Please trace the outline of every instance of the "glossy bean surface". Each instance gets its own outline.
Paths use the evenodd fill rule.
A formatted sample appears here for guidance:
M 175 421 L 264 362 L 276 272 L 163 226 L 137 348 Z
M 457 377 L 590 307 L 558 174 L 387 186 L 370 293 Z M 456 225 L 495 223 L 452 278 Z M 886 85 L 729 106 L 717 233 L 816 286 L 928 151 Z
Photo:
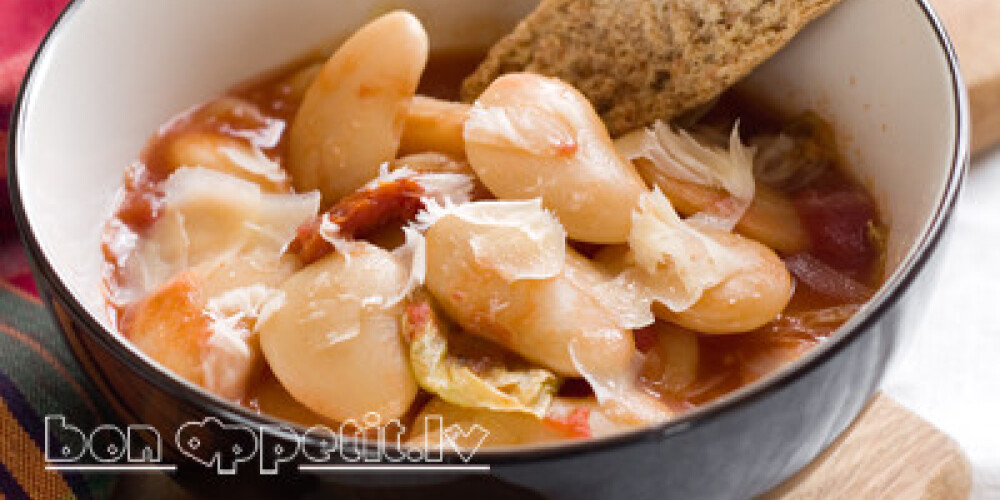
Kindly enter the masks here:
M 310 84 L 290 130 L 288 167 L 296 189 L 301 192 L 317 189 L 322 193 L 324 206 L 328 206 L 343 196 L 350 193 L 377 176 L 380 165 L 395 158 L 399 146 L 406 114 L 427 60 L 429 43 L 423 27 L 414 15 L 396 10 L 379 18 L 360 29 L 340 47 Z
M 427 231 L 427 264 L 426 285 L 450 317 L 470 332 L 483 336 L 508 348 L 526 358 L 564 375 L 579 376 L 580 372 L 571 355 L 570 346 L 574 345 L 583 357 L 600 360 L 601 370 L 611 372 L 626 367 L 630 362 L 634 349 L 631 333 L 618 327 L 611 313 L 602 307 L 589 288 L 589 284 L 601 279 L 588 261 L 569 250 L 564 270 L 552 278 L 509 281 L 477 259 L 472 242 L 485 238 L 503 237 L 502 233 L 493 233 L 490 228 L 467 222 L 454 216 L 445 216 Z M 510 252 L 521 251 L 512 245 Z
M 632 211 L 646 187 L 633 165 L 619 156 L 604 125 L 586 98 L 571 86 L 555 79 L 525 73 L 506 75 L 497 79 L 484 93 L 470 112 L 464 131 L 467 159 L 482 181 L 499 199 L 525 199 L 541 197 L 545 206 L 555 213 L 572 239 L 594 243 L 620 243 L 626 241 L 630 228 Z
M 399 334 L 399 318 L 403 307 L 401 302 L 389 304 L 406 283 L 406 271 L 388 252 L 371 245 L 362 245 L 346 257 L 339 253 L 333 253 L 303 269 L 286 281 L 281 288 L 284 295 L 283 304 L 258 328 L 264 355 L 275 376 L 294 398 L 318 414 L 337 421 L 352 419 L 359 421 L 369 412 L 378 413 L 383 420 L 395 418 L 406 412 L 417 393 L 417 386 L 410 369 Z

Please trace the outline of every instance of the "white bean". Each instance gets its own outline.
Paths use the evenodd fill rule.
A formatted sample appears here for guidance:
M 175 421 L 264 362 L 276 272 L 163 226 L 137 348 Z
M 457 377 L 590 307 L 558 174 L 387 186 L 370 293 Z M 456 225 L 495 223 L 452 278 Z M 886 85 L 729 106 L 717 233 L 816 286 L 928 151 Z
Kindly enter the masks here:
M 256 337 L 252 334 L 253 322 L 258 311 L 252 301 L 239 301 L 241 320 L 230 322 L 232 317 L 219 307 L 219 298 L 227 294 L 231 297 L 256 287 L 255 291 L 243 295 L 266 294 L 293 273 L 297 264 L 293 257 L 278 258 L 275 254 L 257 249 L 207 262 L 177 275 L 138 303 L 123 322 L 123 331 L 141 350 L 176 374 L 226 399 L 242 401 L 250 384 L 262 367 L 262 358 Z
M 416 96 L 411 102 L 407 114 L 400 147 L 400 154 L 411 154 L 427 152 L 443 153 L 456 158 L 465 158 L 465 148 L 463 136 L 464 124 L 470 107 L 466 104 L 441 100 L 423 96 Z
M 792 283 L 790 275 L 782 260 L 769 247 L 750 239 L 729 233 L 717 232 L 713 236 L 725 245 L 741 254 L 749 262 L 722 283 L 705 291 L 701 299 L 686 311 L 675 313 L 655 303 L 652 310 L 657 317 L 702 333 L 735 333 L 746 332 L 760 327 L 775 319 L 786 307 L 792 296 Z
M 554 211 L 572 239 L 596 243 L 621 243 L 627 241 L 632 212 L 646 187 L 633 165 L 619 156 L 604 125 L 586 98 L 570 85 L 555 79 L 525 73 L 505 75 L 494 81 L 471 110 L 464 131 L 467 159 L 482 181 L 498 198 L 523 199 L 541 197 L 546 207 Z
M 380 165 L 396 156 L 410 100 L 413 96 L 427 60 L 429 43 L 426 32 L 416 17 L 406 12 L 396 11 L 378 18 L 355 32 L 328 61 L 308 89 L 290 131 L 288 166 L 295 188 L 300 192 L 319 189 L 323 196 L 323 205 L 328 206 L 343 196 L 352 192 L 376 176 Z
M 402 311 L 402 304 L 387 305 L 387 299 L 396 296 L 407 281 L 407 272 L 388 252 L 371 245 L 359 245 L 347 259 L 342 253 L 333 253 L 303 269 L 285 282 L 281 288 L 285 295 L 283 305 L 258 327 L 264 355 L 276 377 L 294 398 L 318 414 L 337 421 L 352 419 L 360 422 L 367 412 L 377 413 L 384 421 L 398 417 L 407 411 L 417 392 L 417 385 L 411 373 L 399 333 L 398 319 Z
M 524 357 L 564 375 L 579 376 L 579 371 L 571 356 L 570 345 L 589 360 L 598 359 L 603 366 L 594 368 L 608 372 L 623 371 L 630 363 L 634 350 L 631 332 L 619 328 L 613 318 L 590 293 L 588 284 L 601 281 L 598 273 L 587 260 L 568 250 L 564 270 L 553 278 L 541 279 L 507 280 L 495 269 L 485 266 L 476 256 L 473 245 L 487 238 L 502 238 L 502 232 L 492 232 L 490 227 L 467 222 L 449 214 L 436 222 L 426 233 L 426 285 L 449 316 L 467 330 L 501 344 Z M 512 245 L 507 251 L 514 253 L 524 250 Z

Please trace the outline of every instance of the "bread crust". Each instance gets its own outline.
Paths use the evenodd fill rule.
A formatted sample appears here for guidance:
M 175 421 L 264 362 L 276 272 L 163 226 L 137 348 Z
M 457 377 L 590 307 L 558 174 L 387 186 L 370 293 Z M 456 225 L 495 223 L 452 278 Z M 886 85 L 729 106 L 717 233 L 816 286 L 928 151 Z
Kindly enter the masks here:
M 839 0 L 543 0 L 537 9 L 520 23 L 514 31 L 494 45 L 481 65 L 463 84 L 462 99 L 471 102 L 496 78 L 505 73 L 527 71 L 560 78 L 574 85 L 592 102 L 614 137 L 661 119 L 669 120 L 712 100 L 774 54 L 811 21 L 831 8 Z

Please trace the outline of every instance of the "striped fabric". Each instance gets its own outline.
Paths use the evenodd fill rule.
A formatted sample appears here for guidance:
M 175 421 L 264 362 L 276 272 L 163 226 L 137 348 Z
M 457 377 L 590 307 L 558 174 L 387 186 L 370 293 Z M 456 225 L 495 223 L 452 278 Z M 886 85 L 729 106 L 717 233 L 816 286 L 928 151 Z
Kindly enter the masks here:
M 100 410 L 104 406 L 72 357 L 53 321 L 40 302 L 15 230 L 6 182 L 7 130 L 15 92 L 36 46 L 67 0 L 0 0 L 0 499 L 37 500 L 105 499 L 111 497 L 114 481 L 112 477 L 74 472 L 45 470 L 46 431 L 44 421 L 45 415 L 61 415 L 82 429 L 92 429 L 98 425 L 111 422 Z M 48 436 L 51 447 L 55 443 L 56 436 Z
M 45 433 L 44 416 L 49 415 L 64 415 L 66 419 L 83 429 L 91 429 L 102 423 L 112 422 L 101 411 L 99 396 L 78 367 L 52 320 L 36 296 L 4 280 L 0 280 L 0 495 L 7 499 L 102 499 L 110 497 L 114 481 L 111 476 L 45 470 Z M 50 448 L 59 449 L 58 436 L 50 435 Z

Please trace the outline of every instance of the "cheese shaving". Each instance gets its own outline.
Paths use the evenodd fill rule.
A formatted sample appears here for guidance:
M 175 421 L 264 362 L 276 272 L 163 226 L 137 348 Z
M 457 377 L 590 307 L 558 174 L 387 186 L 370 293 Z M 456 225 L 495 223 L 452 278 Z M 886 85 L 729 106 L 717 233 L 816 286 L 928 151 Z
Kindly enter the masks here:
M 388 184 L 403 179 L 411 179 L 421 186 L 424 192 L 424 196 L 443 203 L 447 200 L 459 204 L 470 201 L 475 187 L 475 179 L 470 175 L 458 173 L 418 172 L 405 165 L 391 171 L 389 162 L 381 164 L 378 177 L 365 185 L 361 190 L 374 189 L 383 184 Z
M 592 163 L 618 161 L 607 157 L 609 149 L 605 147 L 607 132 L 585 97 L 570 85 L 557 79 L 530 74 L 530 78 L 508 80 L 498 83 L 504 89 L 492 91 L 493 99 L 482 99 L 474 104 L 467 115 L 463 137 L 466 143 L 516 150 L 533 156 L 564 157 L 572 155 L 582 162 Z
M 361 251 L 365 248 L 365 243 L 361 241 L 345 238 L 341 234 L 339 225 L 331 221 L 329 213 L 324 213 L 321 217 L 318 232 L 321 238 L 331 244 L 334 248 L 336 252 L 344 256 L 345 259 L 349 264 L 353 253 Z
M 256 326 L 268 308 L 268 304 L 283 297 L 283 292 L 259 284 L 231 290 L 209 300 L 206 305 L 205 314 L 209 317 L 212 334 L 207 340 L 202 367 L 206 389 L 223 397 L 231 399 L 240 397 L 243 393 L 249 374 L 248 368 L 252 366 L 258 354 L 248 343 L 248 339 L 255 334 Z
M 263 178 L 274 183 L 284 183 L 288 178 L 287 173 L 282 169 L 278 163 L 270 159 L 257 147 L 248 148 L 228 146 L 219 147 L 219 152 L 221 153 L 232 162 L 232 164 L 252 174 Z
M 424 236 L 414 228 L 403 227 L 405 238 L 404 244 L 393 251 L 393 255 L 404 269 L 408 269 L 407 278 L 397 295 L 389 298 L 387 302 L 388 307 L 394 306 L 409 296 L 424 284 L 426 273 L 426 244 Z
M 517 149 L 528 153 L 540 155 L 563 155 L 567 149 L 575 150 L 580 141 L 579 132 L 589 130 L 588 126 L 594 119 L 586 113 L 590 108 L 589 103 L 570 86 L 556 79 L 535 76 L 531 81 L 531 85 L 521 85 L 510 89 L 503 105 L 494 105 L 480 101 L 476 102 L 469 111 L 464 128 L 465 142 Z
M 681 220 L 659 188 L 641 196 L 637 209 L 633 214 L 629 243 L 636 267 L 646 275 L 624 276 L 641 289 L 653 293 L 654 299 L 675 312 L 685 311 L 699 300 L 705 290 L 720 283 L 745 265 L 739 255 L 729 250 L 697 226 Z
M 566 256 L 566 231 L 552 213 L 544 209 L 540 199 L 521 201 L 484 201 L 456 204 L 447 199 L 442 205 L 432 199 L 424 199 L 425 209 L 417 214 L 415 228 L 424 232 L 445 216 L 453 216 L 471 224 L 488 227 L 492 230 L 470 241 L 475 258 L 480 265 L 494 270 L 506 280 L 542 279 L 554 277 L 562 270 Z
M 471 201 L 475 185 L 475 180 L 471 175 L 454 173 L 422 173 L 414 175 L 414 179 L 424 191 L 426 197 L 432 198 L 439 202 L 443 203 L 447 200 L 457 204 L 465 203 Z
M 183 167 L 176 170 L 164 183 L 164 202 L 163 213 L 150 230 L 149 235 L 140 239 L 129 265 L 130 272 L 147 292 L 157 288 L 177 272 L 227 255 L 260 250 L 279 255 L 295 235 L 296 229 L 318 211 L 320 198 L 318 193 L 295 194 L 266 194 L 254 183 L 223 173 L 199 167 Z
M 277 304 L 283 302 L 284 294 L 281 290 L 269 288 L 262 284 L 257 284 L 249 286 L 230 290 L 208 301 L 206 307 L 206 314 L 213 320 L 213 331 L 229 334 L 235 329 L 230 327 L 247 320 L 253 320 L 252 328 L 256 329 L 258 322 L 262 322 L 273 311 Z M 246 333 L 245 337 L 251 335 L 252 331 L 242 329 L 241 334 Z M 214 325 L 220 325 L 221 330 L 215 330 Z
M 605 415 L 615 421 L 637 425 L 659 423 L 669 419 L 672 415 L 670 410 L 652 396 L 642 391 L 636 382 L 642 360 L 641 355 L 637 355 L 632 364 L 625 369 L 612 372 L 597 367 L 604 365 L 599 360 L 589 359 L 598 353 L 588 353 L 574 341 L 568 347 L 572 363 L 591 387 Z
M 249 245 L 255 247 L 264 247 L 281 253 L 294 238 L 298 227 L 311 218 L 319 211 L 321 197 L 318 190 L 301 194 L 262 194 L 256 215 L 253 219 L 247 221 L 246 226 L 252 232 Z
M 637 168 L 646 181 L 655 185 L 679 181 L 725 190 L 732 198 L 716 206 L 710 206 L 693 217 L 693 221 L 709 227 L 731 231 L 743 216 L 753 200 L 755 191 L 754 170 L 755 147 L 743 146 L 738 133 L 739 122 L 735 124 L 729 138 L 729 150 L 709 145 L 704 145 L 684 130 L 676 130 L 658 120 L 653 126 L 635 131 L 617 140 L 616 147 L 622 155 L 630 160 L 644 159 L 649 161 L 636 163 Z

